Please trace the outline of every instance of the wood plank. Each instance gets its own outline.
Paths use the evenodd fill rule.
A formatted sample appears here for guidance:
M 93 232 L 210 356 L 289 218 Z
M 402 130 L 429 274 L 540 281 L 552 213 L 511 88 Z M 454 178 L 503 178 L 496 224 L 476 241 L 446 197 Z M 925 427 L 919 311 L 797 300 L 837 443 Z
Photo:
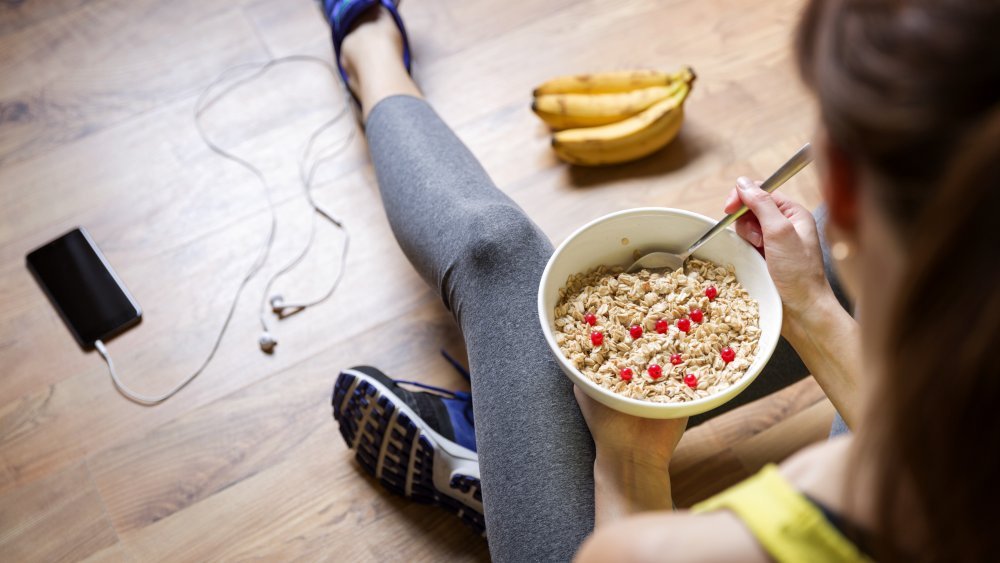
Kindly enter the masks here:
M 81 559 L 117 542 L 117 535 L 106 515 L 101 499 L 94 485 L 85 462 L 81 462 L 29 485 L 0 495 L 0 553 L 5 561 L 56 561 Z
M 456 2 L 448 0 L 428 0 L 419 2 L 401 2 L 400 10 L 407 26 L 415 61 L 416 77 L 420 78 L 423 67 L 447 56 L 459 54 L 478 47 L 485 38 L 498 37 L 541 19 L 560 14 L 564 9 L 575 4 L 577 0 L 553 0 L 509 6 L 500 9 L 488 2 Z M 305 2 L 290 4 L 276 3 L 270 0 L 259 0 L 246 7 L 245 11 L 258 30 L 261 38 L 275 56 L 297 53 L 308 53 L 327 57 L 332 49 L 328 39 L 329 32 L 316 5 Z
M 719 442 L 727 444 L 741 443 L 750 439 L 771 428 L 782 421 L 821 402 L 826 400 L 822 390 L 813 378 L 808 377 L 761 400 L 758 400 L 737 409 L 738 416 L 720 416 L 702 425 L 714 435 Z
M 255 349 L 261 280 L 249 286 L 215 364 L 178 397 L 153 410 L 130 404 L 115 393 L 97 356 L 79 350 L 24 268 L 25 252 L 77 224 L 88 226 L 146 311 L 145 321 L 110 344 L 123 375 L 144 391 L 162 388 L 200 362 L 242 269 L 247 266 L 268 222 L 260 190 L 246 173 L 208 153 L 195 134 L 190 115 L 198 91 L 231 64 L 296 53 L 331 57 L 328 32 L 312 2 L 192 0 L 57 0 L 0 4 L 0 257 L 0 360 L 6 370 L 0 381 L 0 548 L 18 559 L 133 560 L 483 560 L 487 545 L 446 512 L 392 498 L 360 471 L 336 433 L 327 402 L 332 377 L 340 367 L 364 362 L 448 388 L 465 385 L 436 351 L 442 346 L 464 357 L 460 336 L 449 315 L 404 259 L 385 220 L 363 141 L 320 173 L 316 196 L 350 221 L 354 246 L 345 283 L 329 304 L 277 325 L 281 346 L 272 358 Z M 789 34 L 802 1 L 678 0 L 464 2 L 459 0 L 428 0 L 402 4 L 417 60 L 416 75 L 437 110 L 476 154 L 496 181 L 556 242 L 595 216 L 633 206 L 673 205 L 718 218 L 722 199 L 738 175 L 764 176 L 799 146 L 813 129 L 814 108 L 794 75 Z M 633 66 L 669 67 L 689 63 L 700 73 L 680 140 L 654 159 L 606 170 L 577 170 L 554 160 L 546 131 L 528 109 L 530 88 L 552 75 Z M 291 65 L 240 91 L 206 117 L 216 139 L 263 166 L 279 209 L 279 229 L 270 272 L 305 240 L 308 227 L 294 160 L 314 126 L 341 108 L 341 87 L 320 71 Z M 676 501 L 685 507 L 823 435 L 831 410 L 815 383 L 808 380 L 688 432 L 673 463 Z M 278 284 L 285 296 L 318 294 L 337 265 L 339 239 L 328 228 L 302 271 Z M 807 171 L 781 189 L 813 207 L 819 202 L 815 176 Z
M 353 534 L 367 533 L 359 528 L 348 534 L 351 526 L 398 527 L 389 546 L 378 546 L 387 555 L 429 532 L 446 543 L 467 544 L 472 534 L 445 512 L 396 500 L 359 472 L 330 418 L 329 394 L 338 366 L 345 367 L 383 353 L 384 367 L 392 373 L 407 377 L 406 366 L 426 366 L 420 375 L 433 384 L 459 388 L 464 382 L 438 358 L 435 343 L 456 338 L 453 324 L 436 325 L 437 305 L 431 298 L 404 322 L 391 322 L 247 388 L 201 408 L 123 446 L 94 456 L 91 463 L 112 519 L 130 549 L 142 559 L 201 559 L 284 556 L 302 556 L 315 551 L 337 552 L 357 541 Z M 205 527 L 195 524 L 203 511 L 211 521 L 227 521 L 227 529 L 209 539 Z M 283 545 L 282 535 L 292 528 L 303 530 L 303 535 Z M 289 498 L 274 506 L 275 487 L 284 488 Z M 251 530 L 261 544 L 252 538 L 233 542 L 233 538 Z M 247 503 L 268 503 L 268 510 L 248 508 Z M 398 523 L 391 517 L 397 510 L 408 515 Z M 193 535 L 189 541 L 178 541 L 178 535 Z M 386 352 L 384 342 L 399 343 Z
M 49 384 L 0 408 L 0 447 L 18 480 L 26 480 L 58 464 L 59 452 L 69 452 L 78 447 L 93 453 L 146 431 L 185 412 L 294 363 L 342 339 L 349 339 L 397 315 L 410 304 L 430 294 L 399 252 L 377 205 L 360 205 L 351 222 L 356 237 L 341 293 L 326 305 L 275 325 L 275 330 L 284 343 L 273 357 L 263 356 L 255 344 L 261 328 L 255 323 L 263 278 L 249 288 L 216 363 L 176 399 L 154 409 L 137 406 L 117 396 L 98 357 L 79 351 L 27 274 L 22 274 L 25 286 L 35 293 L 30 314 L 48 319 L 45 324 L 28 322 L 24 331 L 10 335 L 18 344 L 5 350 L 11 376 L 2 383 L 12 390 L 45 383 Z M 214 338 L 237 277 L 251 256 L 229 250 L 211 252 L 209 260 L 200 255 L 207 249 L 246 248 L 245 240 L 262 236 L 259 223 L 215 233 L 206 244 L 180 248 L 145 262 L 118 267 L 123 279 L 144 282 L 128 284 L 146 310 L 144 324 L 116 339 L 110 346 L 122 375 L 142 391 L 161 390 L 197 366 Z M 341 243 L 326 231 L 311 261 L 314 276 L 297 274 L 276 288 L 289 296 L 319 294 L 338 265 L 325 256 L 339 256 Z M 344 187 L 342 192 L 353 199 L 373 201 L 374 193 Z M 55 352 L 41 363 L 35 352 L 42 345 Z M 289 241 L 277 249 L 287 257 L 295 246 Z M 217 276 L 211 275 L 213 262 L 227 267 Z M 44 363 L 54 364 L 43 373 L 37 371 Z M 117 264 L 115 252 L 108 252 L 110 262 Z M 389 278 L 395 283 L 370 283 Z M 312 335 L 330 335 L 330 339 L 316 338 Z M 161 281 L 177 279 L 172 286 Z M 444 319 L 448 314 L 438 305 Z
M 753 12 L 753 34 L 732 33 L 738 22 L 748 26 L 742 5 L 726 2 L 691 2 L 671 2 L 666 11 L 661 3 L 623 3 L 621 9 L 608 11 L 602 2 L 580 2 L 568 9 L 477 45 L 474 50 L 427 63 L 421 76 L 430 101 L 448 100 L 435 106 L 480 159 L 496 181 L 557 241 L 588 219 L 625 208 L 646 205 L 679 206 L 721 218 L 721 202 L 739 174 L 763 177 L 795 151 L 813 130 L 811 106 L 805 102 L 786 47 L 789 18 L 799 4 L 793 0 L 760 6 Z M 630 35 L 663 13 L 669 29 L 648 38 L 653 44 L 641 53 L 647 64 L 669 67 L 690 62 L 699 72 L 680 143 L 668 149 L 662 157 L 619 168 L 591 170 L 568 167 L 556 161 L 550 150 L 547 131 L 529 110 L 531 88 L 552 74 L 636 65 L 612 46 L 628 44 Z M 815 179 L 809 171 L 782 188 L 789 194 L 816 193 Z M 707 34 L 704 28 L 679 24 L 677 31 L 668 26 L 673 22 L 708 21 L 728 13 Z M 546 53 L 525 66 L 519 58 L 523 52 Z M 587 22 L 584 31 L 565 25 L 567 21 Z M 802 104 L 802 112 L 788 112 L 788 105 Z M 503 88 L 491 77 L 503 75 Z M 531 142 L 508 142 L 516 138 Z
M 0 37 L 9 33 L 30 27 L 73 10 L 86 3 L 89 0 L 51 0 L 44 2 L 26 2 L 20 1 L 6 2 L 0 6 Z
M 341 474 L 330 469 L 350 466 L 327 445 L 339 441 L 332 425 L 321 425 L 303 446 L 308 451 L 207 498 L 183 511 L 122 537 L 139 560 L 300 559 L 376 560 L 404 558 L 416 561 L 482 559 L 485 555 L 485 542 L 440 509 L 415 505 L 401 506 L 399 500 L 372 488 L 357 474 Z
M 715 450 L 713 455 L 702 459 L 696 464 L 671 472 L 673 500 L 678 508 L 687 508 L 739 482 L 748 476 L 741 462 L 730 449 Z
M 755 472 L 768 463 L 779 463 L 806 445 L 824 440 L 828 437 L 835 412 L 834 406 L 825 399 L 776 423 L 759 434 L 736 444 L 732 447 L 733 452 L 749 473 Z
M 226 488 L 284 459 L 319 427 L 333 426 L 329 402 L 332 385 L 339 370 L 381 356 L 380 367 L 387 370 L 397 369 L 397 377 L 413 375 L 404 366 L 422 365 L 429 371 L 418 375 L 426 381 L 437 381 L 449 387 L 464 386 L 466 382 L 435 358 L 439 342 L 457 339 L 457 330 L 452 323 L 439 323 L 439 306 L 428 292 L 421 305 L 403 319 L 391 319 L 304 361 L 279 371 L 261 381 L 163 425 L 116 448 L 93 455 L 90 462 L 116 527 L 121 533 L 144 527 Z M 339 452 L 346 448 L 338 437 L 330 447 Z M 341 468 L 333 464 L 330 469 L 339 474 Z
M 710 420 L 685 433 L 670 466 L 674 500 L 679 507 L 687 507 L 723 490 L 756 472 L 765 462 L 779 462 L 802 446 L 823 438 L 829 431 L 832 418 L 832 407 L 813 378 L 807 378 L 782 390 Z
M 109 547 L 101 550 L 82 560 L 86 563 L 119 563 L 134 562 L 135 560 L 124 548 L 119 542 Z
M 243 14 L 222 1 L 204 2 L 185 0 L 166 4 L 149 0 L 98 0 L 0 37 L 0 71 L 6 79 L 0 84 L 0 103 L 7 109 L 0 113 L 0 164 L 19 161 L 171 101 L 188 96 L 221 71 L 234 64 L 264 58 L 266 54 Z

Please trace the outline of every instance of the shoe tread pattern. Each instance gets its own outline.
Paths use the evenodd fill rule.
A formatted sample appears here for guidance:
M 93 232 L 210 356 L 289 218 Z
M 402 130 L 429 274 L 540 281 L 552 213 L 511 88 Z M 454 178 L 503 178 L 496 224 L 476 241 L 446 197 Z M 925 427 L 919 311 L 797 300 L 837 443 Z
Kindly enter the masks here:
M 354 449 L 357 462 L 390 492 L 423 504 L 436 504 L 454 513 L 464 522 L 481 533 L 486 532 L 483 515 L 452 496 L 441 494 L 436 490 L 433 480 L 434 447 L 428 436 L 403 412 L 397 412 L 398 408 L 390 396 L 384 395 L 374 386 L 350 373 L 342 373 L 335 384 L 332 402 L 335 420 L 339 423 L 340 433 L 347 444 Z M 479 478 L 455 473 L 448 484 L 454 495 L 482 503 L 481 484 Z M 406 487 L 408 474 L 411 478 L 409 492 Z M 389 440 L 383 450 L 383 440 Z

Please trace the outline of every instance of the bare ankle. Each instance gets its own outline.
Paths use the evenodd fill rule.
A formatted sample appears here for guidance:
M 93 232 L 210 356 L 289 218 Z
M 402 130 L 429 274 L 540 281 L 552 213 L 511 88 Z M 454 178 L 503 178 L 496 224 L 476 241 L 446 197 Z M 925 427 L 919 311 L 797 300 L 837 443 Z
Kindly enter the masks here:
M 345 38 L 341 48 L 341 62 L 348 76 L 348 86 L 360 98 L 365 119 L 370 110 L 380 101 L 392 95 L 402 94 L 420 97 L 420 91 L 412 80 L 403 61 L 403 38 L 391 14 L 385 9 L 380 7 L 363 15 Z
M 383 56 L 390 55 L 400 59 L 403 51 L 403 44 L 402 37 L 391 16 L 385 8 L 380 6 L 360 17 L 351 30 L 345 38 L 341 47 L 341 58 L 346 70 L 350 73 L 352 69 L 357 71 L 370 64 L 378 64 Z

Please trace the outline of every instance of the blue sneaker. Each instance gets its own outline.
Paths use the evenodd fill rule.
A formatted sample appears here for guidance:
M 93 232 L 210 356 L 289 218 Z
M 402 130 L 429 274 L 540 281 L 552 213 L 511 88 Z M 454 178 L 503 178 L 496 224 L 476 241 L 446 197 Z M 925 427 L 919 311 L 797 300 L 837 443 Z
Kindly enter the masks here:
M 348 83 L 347 74 L 340 60 L 342 43 L 358 18 L 369 10 L 378 6 L 384 7 L 390 14 L 399 30 L 403 44 L 403 63 L 408 72 L 412 72 L 412 60 L 409 42 L 404 23 L 398 9 L 399 0 L 320 0 L 320 5 L 324 18 L 330 26 L 335 61 L 343 83 L 347 87 Z M 356 102 L 359 103 L 356 93 L 347 88 Z
M 485 533 L 478 459 L 476 449 L 471 397 L 468 393 L 450 391 L 410 381 L 393 380 L 377 369 L 369 366 L 359 366 L 342 371 L 334 384 L 332 403 L 334 419 L 338 422 L 342 436 L 362 467 L 391 492 L 423 504 L 437 504 L 457 514 L 461 519 L 481 533 Z M 400 385 L 420 387 L 434 392 L 407 390 Z

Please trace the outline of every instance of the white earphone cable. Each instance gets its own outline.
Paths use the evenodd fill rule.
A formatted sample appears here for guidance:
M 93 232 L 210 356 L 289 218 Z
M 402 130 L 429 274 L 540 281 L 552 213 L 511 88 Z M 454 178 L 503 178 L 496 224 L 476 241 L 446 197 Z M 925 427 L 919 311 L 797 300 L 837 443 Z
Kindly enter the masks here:
M 346 262 L 350 241 L 350 234 L 343 222 L 322 208 L 312 197 L 312 187 L 315 174 L 319 166 L 337 155 L 355 138 L 356 130 L 352 128 L 329 152 L 317 158 L 307 172 L 304 166 L 319 135 L 345 115 L 346 108 L 313 133 L 308 142 L 300 162 L 300 177 L 306 199 L 314 213 L 310 219 L 310 232 L 306 243 L 301 251 L 268 279 L 263 292 L 260 307 L 260 320 L 263 331 L 269 334 L 269 328 L 266 317 L 266 305 L 270 297 L 273 284 L 281 277 L 293 269 L 305 258 L 312 246 L 316 230 L 315 216 L 320 215 L 341 230 L 344 235 L 341 257 L 338 273 L 326 292 L 317 299 L 301 303 L 287 303 L 273 304 L 272 309 L 280 317 L 285 309 L 291 309 L 297 312 L 303 309 L 321 304 L 330 297 L 339 285 L 346 269 Z
M 274 67 L 288 63 L 307 62 L 321 65 L 338 81 L 337 71 L 330 63 L 320 58 L 306 55 L 294 55 L 274 59 L 261 63 L 243 63 L 226 69 L 198 95 L 193 115 L 194 123 L 200 138 L 212 152 L 243 167 L 257 178 L 264 193 L 270 215 L 268 232 L 252 264 L 240 281 L 234 294 L 222 325 L 206 357 L 196 370 L 169 390 L 158 395 L 147 395 L 133 391 L 119 377 L 105 343 L 99 339 L 94 346 L 106 363 L 116 389 L 126 398 L 143 405 L 156 405 L 172 397 L 204 371 L 213 359 L 231 322 L 243 290 L 265 264 L 274 242 L 277 224 L 277 215 L 266 179 L 262 171 L 250 162 L 216 144 L 204 130 L 201 118 L 204 113 L 232 91 L 264 74 Z M 329 290 L 318 300 L 304 304 L 310 306 L 321 303 L 332 295 L 344 274 L 350 237 L 344 224 L 319 206 L 312 197 L 312 181 L 318 166 L 342 153 L 354 138 L 355 132 L 353 128 L 332 149 L 312 163 L 306 175 L 306 161 L 317 138 L 350 111 L 350 99 L 344 95 L 344 108 L 312 133 L 299 164 L 300 177 L 303 181 L 306 199 L 312 208 L 310 234 L 306 245 L 299 255 L 268 280 L 265 299 L 274 280 L 291 269 L 304 258 L 312 244 L 315 232 L 315 214 L 321 215 L 343 231 L 345 235 L 340 270 Z M 251 73 L 229 84 L 213 97 L 209 96 L 218 85 L 229 79 L 234 72 L 253 69 Z M 267 327 L 262 315 L 262 324 Z

